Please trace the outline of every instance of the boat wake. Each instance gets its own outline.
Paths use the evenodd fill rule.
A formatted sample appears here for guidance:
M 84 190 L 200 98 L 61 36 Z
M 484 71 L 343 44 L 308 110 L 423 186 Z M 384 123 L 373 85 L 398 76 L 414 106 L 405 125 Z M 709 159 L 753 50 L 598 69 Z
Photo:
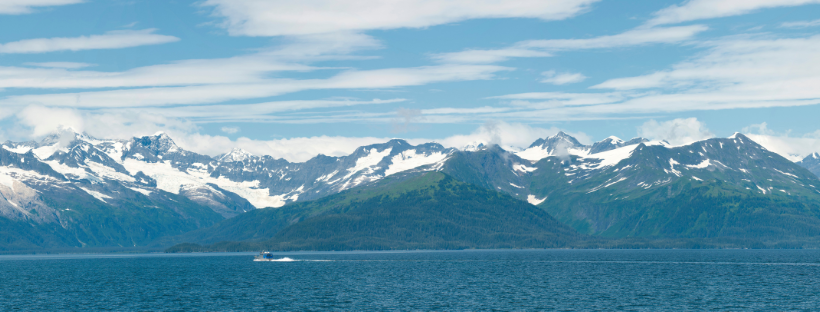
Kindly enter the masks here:
M 308 260 L 294 259 L 287 257 L 283 257 L 285 258 L 275 259 L 270 258 L 264 259 L 266 258 L 258 258 L 253 261 L 277 262 L 321 262 L 334 261 L 332 260 Z

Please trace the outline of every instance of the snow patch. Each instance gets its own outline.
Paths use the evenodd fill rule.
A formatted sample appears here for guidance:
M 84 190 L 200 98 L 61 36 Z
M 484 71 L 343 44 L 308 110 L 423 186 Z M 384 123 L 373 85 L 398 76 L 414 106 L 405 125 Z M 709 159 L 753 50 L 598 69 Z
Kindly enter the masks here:
M 43 160 L 48 158 L 58 151 L 66 152 L 70 151 L 68 149 L 60 147 L 58 143 L 53 145 L 45 146 L 34 149 L 33 152 L 38 158 L 43 159 Z
M 99 177 L 107 178 L 113 180 L 129 182 L 135 182 L 136 180 L 134 177 L 118 172 L 112 168 L 98 163 L 97 162 L 89 161 L 87 164 L 89 169 L 95 173 Z
M 777 169 L 773 168 L 776 171 L 782 174 L 790 176 L 796 178 L 797 178 L 799 177 L 793 174 L 781 171 Z
M 604 188 L 608 187 L 617 183 L 623 181 L 627 179 L 627 177 L 622 177 L 620 179 L 610 183 L 596 187 L 597 188 L 594 188 L 588 192 L 586 193 L 591 193 L 601 189 Z
M 271 195 L 268 189 L 259 187 L 260 182 L 258 180 L 252 181 L 242 181 L 240 182 L 232 181 L 222 176 L 218 178 L 214 178 L 209 175 L 207 171 L 203 170 L 190 169 L 184 172 L 172 167 L 169 161 L 153 163 L 148 163 L 132 159 L 127 159 L 122 163 L 129 173 L 134 174 L 140 171 L 156 180 L 158 189 L 175 194 L 180 194 L 180 189 L 184 186 L 204 186 L 210 183 L 214 184 L 225 190 L 235 193 L 249 201 L 255 208 L 278 207 L 283 206 L 288 198 L 289 194 L 275 195 Z
M 109 203 L 104 199 L 111 199 L 113 198 L 109 196 L 98 192 L 81 187 L 77 187 L 79 188 L 87 193 L 92 196 L 101 201 L 105 203 Z
M 710 164 L 710 160 L 708 159 L 707 159 L 696 165 L 687 165 L 685 166 L 689 168 L 702 169 L 707 168 Z
M 5 145 L 3 145 L 3 147 L 4 149 L 14 153 L 20 154 L 24 154 L 31 150 L 31 147 L 27 146 L 10 147 Z
M 674 168 L 674 165 L 678 164 L 679 165 L 681 164 L 671 158 L 670 159 L 669 161 L 670 165 L 670 171 L 666 171 L 664 168 L 664 171 L 668 173 L 670 172 L 674 174 L 679 177 L 682 176 L 682 173 Z
M 385 176 L 388 176 L 400 172 L 417 168 L 423 166 L 437 163 L 447 158 L 448 154 L 440 152 L 432 153 L 429 156 L 422 153 L 416 153 L 416 150 L 406 150 L 392 157 L 391 164 L 385 172 Z
M 326 182 L 328 181 L 334 176 L 338 173 L 338 170 L 333 171 L 333 172 L 326 175 L 321 176 L 315 180 L 317 181 L 315 182 Z M 332 184 L 331 182 L 330 184 Z
M 528 195 L 527 200 L 530 204 L 534 205 L 538 205 L 545 201 L 548 198 L 546 197 L 542 198 L 544 199 L 538 199 L 536 196 L 532 195 Z
M 515 171 L 519 171 L 523 173 L 536 171 L 538 169 L 535 167 L 528 167 L 522 164 L 517 164 L 517 163 L 513 165 L 513 170 Z
M 148 190 L 132 187 L 127 187 L 130 189 L 137 192 L 142 194 L 146 196 L 148 196 L 153 192 Z
M 391 153 L 392 148 L 388 148 L 380 152 L 377 149 L 373 148 L 364 156 L 357 159 L 356 164 L 353 168 L 349 168 L 348 170 L 350 173 L 345 176 L 345 180 L 357 172 L 367 169 L 371 172 L 375 171 L 373 167 L 375 166 Z
M 621 161 L 631 156 L 633 152 L 640 144 L 635 144 L 633 145 L 625 146 L 611 150 L 589 155 L 588 154 L 588 158 L 600 159 L 600 162 L 595 166 L 590 169 L 594 169 L 612 166 L 617 164 Z

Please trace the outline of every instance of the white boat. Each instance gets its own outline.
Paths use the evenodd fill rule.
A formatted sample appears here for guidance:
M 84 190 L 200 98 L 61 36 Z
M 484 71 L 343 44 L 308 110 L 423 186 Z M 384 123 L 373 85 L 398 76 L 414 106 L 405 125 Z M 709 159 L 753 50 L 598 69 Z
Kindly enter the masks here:
M 289 262 L 296 261 L 296 260 L 286 257 L 277 259 L 269 252 L 261 252 L 260 254 L 254 257 L 254 261 L 266 261 L 285 262 Z
M 270 261 L 274 260 L 274 256 L 269 252 L 261 252 L 260 254 L 254 257 L 254 261 Z

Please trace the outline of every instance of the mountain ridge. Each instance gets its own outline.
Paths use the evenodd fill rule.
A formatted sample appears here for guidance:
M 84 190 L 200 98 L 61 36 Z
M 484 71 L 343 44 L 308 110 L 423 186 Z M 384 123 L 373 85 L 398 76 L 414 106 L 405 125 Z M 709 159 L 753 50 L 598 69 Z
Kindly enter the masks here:
M 730 182 L 742 186 L 729 190 L 753 193 L 757 196 L 803 196 L 812 203 L 820 185 L 815 175 L 803 168 L 819 158 L 816 153 L 796 164 L 769 151 L 740 133 L 728 138 L 704 140 L 681 146 L 638 138 L 626 141 L 611 137 L 587 146 L 563 132 L 534 142 L 529 148 L 519 151 L 509 151 L 493 145 L 461 150 L 432 143 L 413 145 L 399 139 L 360 147 L 349 155 L 337 157 L 319 155 L 301 164 L 236 150 L 214 157 L 188 151 L 178 146 L 171 137 L 163 133 L 123 140 L 105 140 L 70 131 L 45 137 L 41 142 L 5 142 L 0 154 L 0 218 L 41 226 L 57 226 L 54 231 L 75 230 L 81 219 L 95 217 L 65 210 L 79 203 L 108 208 L 85 210 L 89 214 L 113 215 L 117 208 L 124 205 L 138 210 L 149 206 L 164 212 L 167 224 L 186 224 L 178 229 L 156 227 L 133 241 L 141 245 L 149 244 L 148 239 L 195 229 L 257 209 L 275 207 L 322 198 L 398 175 L 440 171 L 461 181 L 503 193 L 538 206 L 580 231 L 597 235 L 610 230 L 594 225 L 615 220 L 570 217 L 582 211 L 561 208 L 578 201 L 574 194 L 607 203 L 625 198 L 653 198 L 661 195 L 646 195 L 691 180 L 717 190 L 716 181 Z M 145 229 L 122 229 L 120 233 L 98 241 L 94 246 L 123 245 L 125 238 Z M 67 205 L 53 201 L 60 196 L 76 201 Z M 655 199 L 647 200 L 634 206 L 659 205 Z M 156 220 L 136 219 L 130 222 L 150 224 Z M 85 246 L 85 241 L 77 237 L 72 246 Z M 628 216 L 622 215 L 617 220 L 626 220 Z M 612 197 L 596 195 L 606 192 Z M 758 165 L 742 165 L 751 161 Z

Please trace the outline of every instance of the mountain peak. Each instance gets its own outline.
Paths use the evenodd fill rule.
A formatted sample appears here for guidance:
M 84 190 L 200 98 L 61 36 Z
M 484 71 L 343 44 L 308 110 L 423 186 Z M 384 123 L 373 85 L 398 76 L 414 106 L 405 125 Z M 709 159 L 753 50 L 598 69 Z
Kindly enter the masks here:
M 254 157 L 254 155 L 240 148 L 232 148 L 231 152 L 218 156 L 217 159 L 220 162 L 240 162 Z
M 575 138 L 566 133 L 562 131 L 560 131 L 554 135 L 549 137 L 550 138 L 570 138 L 574 139 Z
M 476 141 L 464 145 L 461 149 L 461 150 L 469 152 L 472 152 L 480 150 L 485 148 L 486 147 L 484 143 Z
M 406 140 L 402 139 L 392 139 L 385 143 L 389 146 L 409 146 L 412 144 L 409 144 Z
M 152 150 L 158 153 L 177 152 L 181 150 L 169 136 L 163 132 L 158 132 L 152 136 L 145 136 L 138 138 L 134 138 L 135 141 L 143 146 Z
M 735 139 L 739 137 L 743 138 L 747 138 L 746 136 L 739 132 L 735 132 L 730 136 L 727 138 L 731 139 Z
M 610 136 L 605 139 L 606 140 L 608 140 L 611 144 L 616 145 L 624 142 L 623 140 L 615 136 Z
M 542 147 L 550 150 L 554 149 L 556 144 L 563 142 L 565 142 L 560 144 L 570 144 L 566 147 L 583 147 L 584 145 L 580 143 L 577 139 L 570 135 L 562 131 L 560 131 L 554 135 L 548 137 L 544 139 L 539 139 L 529 146 L 529 148 L 536 147 Z

